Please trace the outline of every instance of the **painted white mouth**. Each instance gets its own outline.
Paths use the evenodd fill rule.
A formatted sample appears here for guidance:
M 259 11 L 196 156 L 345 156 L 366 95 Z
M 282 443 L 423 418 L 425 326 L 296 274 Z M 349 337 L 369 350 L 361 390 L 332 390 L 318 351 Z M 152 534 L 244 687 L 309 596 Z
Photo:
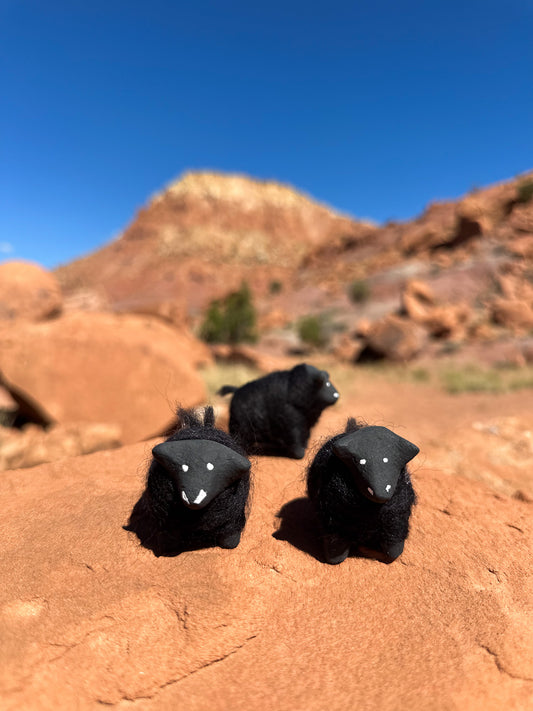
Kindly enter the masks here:
M 386 489 L 387 494 L 390 491 L 391 487 L 391 485 L 389 484 L 385 487 Z
M 190 503 L 188 498 L 184 490 L 183 492 L 182 490 L 181 494 L 182 498 L 186 503 Z
M 198 495 L 194 501 L 194 504 L 198 504 L 202 502 L 204 500 L 207 495 L 207 494 L 205 490 L 201 489 Z

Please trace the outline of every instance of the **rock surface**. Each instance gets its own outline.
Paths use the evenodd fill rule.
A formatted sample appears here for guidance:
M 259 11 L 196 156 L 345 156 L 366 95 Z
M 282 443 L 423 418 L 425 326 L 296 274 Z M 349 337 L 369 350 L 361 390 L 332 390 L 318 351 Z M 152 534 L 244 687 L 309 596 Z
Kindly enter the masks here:
M 384 358 L 398 362 L 404 362 L 412 359 L 421 351 L 427 338 L 427 334 L 421 326 L 411 321 L 394 314 L 390 314 L 372 325 L 365 339 L 365 345 L 361 353 L 377 359 Z
M 31 467 L 42 463 L 49 462 L 66 457 L 70 457 L 92 453 L 104 449 L 112 449 L 121 445 L 121 433 L 118 425 L 92 423 L 88 424 L 77 423 L 68 425 L 55 425 L 47 429 L 31 424 L 26 425 L 22 429 L 0 426 L 0 470 Z
M 60 314 L 62 307 L 62 294 L 57 278 L 50 272 L 36 264 L 23 261 L 8 261 L 0 265 L 0 320 L 24 319 L 31 321 L 40 321 Z
M 459 476 L 456 457 L 440 465 L 443 450 L 462 447 L 454 434 L 469 422 L 484 447 L 494 436 L 493 421 L 473 427 L 472 414 L 516 410 L 516 395 L 498 399 L 478 396 L 441 400 L 411 385 L 398 385 L 392 398 L 390 382 L 371 386 L 363 375 L 355 387 L 344 389 L 339 411 L 323 416 L 315 440 L 339 430 L 358 397 L 371 423 L 397 423 L 403 410 L 401 434 L 421 445 L 420 461 L 413 468 L 413 479 L 419 497 L 404 555 L 390 566 L 356 556 L 335 567 L 322 564 L 313 519 L 304 497 L 303 462 L 263 457 L 254 461 L 255 482 L 250 517 L 240 545 L 236 550 L 210 549 L 157 558 L 122 527 L 142 489 L 153 441 L 2 475 L 1 479 L 3 552 L 0 563 L 0 704 L 5 711 L 66 708 L 95 709 L 107 704 L 115 708 L 217 710 L 281 709 L 391 711 L 449 709 L 499 711 L 503 708 L 522 711 L 533 704 L 533 557 L 531 503 L 497 493 L 484 484 Z M 516 436 L 517 421 L 496 421 L 503 441 Z M 503 455 L 497 469 L 503 477 L 510 470 Z M 469 450 L 468 462 L 480 454 Z
M 128 443 L 159 434 L 173 421 L 173 412 L 176 402 L 186 406 L 197 405 L 205 399 L 205 387 L 194 366 L 205 358 L 205 348 L 185 329 L 178 331 L 153 318 L 129 315 L 86 313 L 68 314 L 63 318 L 37 324 L 26 323 L 0 329 L 0 370 L 6 383 L 33 404 L 46 422 L 69 423 L 75 422 L 112 423 L 121 426 L 123 442 Z

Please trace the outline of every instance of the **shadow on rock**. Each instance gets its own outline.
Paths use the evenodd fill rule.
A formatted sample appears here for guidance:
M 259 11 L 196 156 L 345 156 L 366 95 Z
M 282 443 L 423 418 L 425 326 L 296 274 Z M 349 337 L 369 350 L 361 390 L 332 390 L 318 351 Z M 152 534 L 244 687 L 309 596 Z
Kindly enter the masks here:
M 301 497 L 288 502 L 282 507 L 277 516 L 281 521 L 280 527 L 272 536 L 278 540 L 283 540 L 288 542 L 296 548 L 312 556 L 321 562 L 325 562 L 319 530 L 319 526 L 314 509 L 309 499 L 305 497 Z
M 183 547 L 178 538 L 166 531 L 161 531 L 156 520 L 151 513 L 147 505 L 145 493 L 143 493 L 135 505 L 131 513 L 128 523 L 122 527 L 124 530 L 135 533 L 141 546 L 151 551 L 158 557 L 162 556 L 171 557 L 177 556 L 184 552 L 198 549 L 194 547 Z
M 276 516 L 281 520 L 280 528 L 272 534 L 275 539 L 286 541 L 296 548 L 310 555 L 322 563 L 327 563 L 325 558 L 320 526 L 311 501 L 304 496 L 293 500 L 285 504 Z M 349 557 L 370 559 L 387 564 L 391 562 L 383 552 L 360 546 L 360 548 L 352 547 Z

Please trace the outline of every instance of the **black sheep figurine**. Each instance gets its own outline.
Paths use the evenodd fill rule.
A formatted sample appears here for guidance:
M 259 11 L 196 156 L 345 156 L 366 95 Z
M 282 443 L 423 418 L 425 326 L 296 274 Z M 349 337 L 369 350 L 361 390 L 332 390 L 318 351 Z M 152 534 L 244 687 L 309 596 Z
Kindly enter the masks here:
M 313 503 L 322 527 L 325 558 L 328 563 L 335 564 L 342 562 L 348 556 L 351 547 L 376 551 L 384 562 L 390 563 L 401 555 L 409 530 L 409 517 L 416 498 L 406 466 L 419 452 L 418 447 L 384 427 L 359 425 L 350 417 L 345 432 L 331 438 L 322 446 L 308 470 L 307 485 L 308 495 Z
M 238 388 L 231 386 L 225 386 L 220 389 L 218 394 L 223 395 L 234 393 L 231 401 L 230 410 L 229 429 L 232 436 L 239 441 L 247 453 L 285 457 L 299 459 L 304 457 L 312 427 L 316 424 L 323 410 L 337 401 L 339 394 L 330 381 L 328 373 L 313 366 L 303 363 L 289 370 L 273 372 Z
M 180 426 L 164 443 L 155 446 L 152 451 L 153 457 L 148 473 L 146 489 L 133 509 L 127 529 L 136 532 L 142 543 L 158 554 L 168 554 L 217 545 L 223 548 L 236 548 L 246 521 L 246 509 L 250 486 L 250 463 L 244 452 L 227 433 L 215 428 L 213 407 L 206 407 L 203 421 L 192 411 L 178 410 Z

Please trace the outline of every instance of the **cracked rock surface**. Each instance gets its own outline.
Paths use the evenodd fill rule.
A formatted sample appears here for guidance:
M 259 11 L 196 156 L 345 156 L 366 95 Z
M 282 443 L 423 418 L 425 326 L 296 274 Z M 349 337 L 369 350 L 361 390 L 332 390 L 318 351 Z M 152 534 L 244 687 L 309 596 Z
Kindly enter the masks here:
M 0 635 L 0 707 L 5 710 L 117 708 L 211 710 L 279 709 L 288 711 L 484 709 L 521 711 L 533 705 L 533 560 L 531 504 L 457 474 L 450 459 L 439 469 L 441 444 L 431 444 L 431 426 L 419 427 L 407 416 L 400 434 L 421 444 L 422 459 L 412 474 L 419 499 L 403 556 L 389 566 L 367 558 L 351 557 L 339 566 L 324 565 L 311 512 L 304 496 L 304 462 L 273 458 L 256 458 L 250 517 L 240 545 L 234 550 L 210 549 L 157 558 L 123 527 L 142 488 L 153 441 L 3 474 L 1 480 Z M 339 430 L 350 408 L 347 400 L 321 420 L 315 439 Z M 399 422 L 399 414 L 382 407 L 382 417 Z

